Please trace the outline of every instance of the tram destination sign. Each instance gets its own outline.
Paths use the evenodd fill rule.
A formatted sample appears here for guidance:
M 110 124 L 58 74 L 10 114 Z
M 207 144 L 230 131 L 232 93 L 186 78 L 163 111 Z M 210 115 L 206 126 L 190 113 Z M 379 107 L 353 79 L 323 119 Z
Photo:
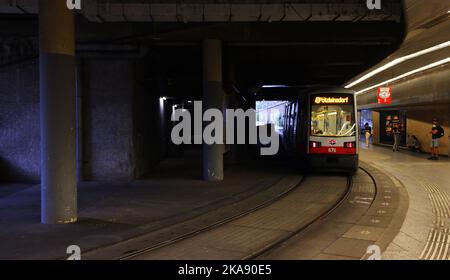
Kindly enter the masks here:
M 350 104 L 351 101 L 349 96 L 344 97 L 342 96 L 316 96 L 313 98 L 314 104 Z

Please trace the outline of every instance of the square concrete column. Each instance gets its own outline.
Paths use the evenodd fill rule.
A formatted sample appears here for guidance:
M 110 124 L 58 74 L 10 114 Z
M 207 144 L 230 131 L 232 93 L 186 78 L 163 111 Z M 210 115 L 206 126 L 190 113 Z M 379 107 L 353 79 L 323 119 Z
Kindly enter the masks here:
M 219 40 L 211 39 L 203 41 L 202 48 L 203 46 L 203 110 L 212 109 L 212 108 L 217 109 L 223 112 L 224 96 L 224 92 L 222 82 L 222 42 Z M 224 175 L 223 168 L 223 162 L 224 144 L 215 144 L 209 145 L 205 143 L 203 145 L 203 179 L 210 181 L 223 180 Z
M 41 166 L 41 222 L 50 224 L 75 222 L 77 218 L 76 137 L 76 111 L 75 88 L 76 67 L 75 60 L 75 21 L 73 12 L 67 8 L 66 1 L 52 0 L 39 0 L 39 58 L 40 92 Z

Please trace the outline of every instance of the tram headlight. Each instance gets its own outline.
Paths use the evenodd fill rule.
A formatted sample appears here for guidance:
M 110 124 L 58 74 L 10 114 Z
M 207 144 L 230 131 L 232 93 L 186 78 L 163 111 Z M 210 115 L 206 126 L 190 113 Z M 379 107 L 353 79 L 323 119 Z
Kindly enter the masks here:
M 321 147 L 321 143 L 320 142 L 310 141 L 310 147 L 313 148 L 319 148 Z
M 349 149 L 357 147 L 356 146 L 356 142 L 345 142 L 344 144 L 344 148 L 349 148 Z

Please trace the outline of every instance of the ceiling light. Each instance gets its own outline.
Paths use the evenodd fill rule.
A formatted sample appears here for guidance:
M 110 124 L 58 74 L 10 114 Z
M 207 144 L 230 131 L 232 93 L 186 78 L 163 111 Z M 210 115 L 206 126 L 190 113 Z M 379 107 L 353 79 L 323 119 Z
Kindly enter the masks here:
M 415 74 L 421 72 L 431 69 L 436 67 L 450 62 L 450 57 L 427 65 L 408 72 L 391 79 L 385 81 L 367 88 L 356 92 L 356 94 L 360 94 L 365 92 L 383 85 L 385 85 L 404 78 Z
M 436 51 L 450 46 L 450 41 L 445 42 L 426 49 L 419 51 L 415 53 L 398 58 L 372 71 L 366 74 L 360 78 L 353 82 L 352 82 L 345 86 L 345 88 L 350 88 L 372 77 L 377 74 L 395 66 L 405 61 Z

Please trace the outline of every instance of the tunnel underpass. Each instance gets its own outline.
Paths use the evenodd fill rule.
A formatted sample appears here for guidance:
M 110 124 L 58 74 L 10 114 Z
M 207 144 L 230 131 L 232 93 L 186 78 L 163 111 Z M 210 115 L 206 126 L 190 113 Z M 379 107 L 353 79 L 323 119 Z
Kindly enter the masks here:
M 366 1 L 308 0 L 276 1 L 241 0 L 225 1 L 82 1 L 81 9 L 70 10 L 63 1 L 0 1 L 0 247 L 0 259 L 67 259 L 70 244 L 81 251 L 75 259 L 215 260 L 340 259 L 411 259 L 450 260 L 449 241 L 450 192 L 448 188 L 449 146 L 449 5 L 444 1 L 382 1 L 381 9 L 367 7 Z

